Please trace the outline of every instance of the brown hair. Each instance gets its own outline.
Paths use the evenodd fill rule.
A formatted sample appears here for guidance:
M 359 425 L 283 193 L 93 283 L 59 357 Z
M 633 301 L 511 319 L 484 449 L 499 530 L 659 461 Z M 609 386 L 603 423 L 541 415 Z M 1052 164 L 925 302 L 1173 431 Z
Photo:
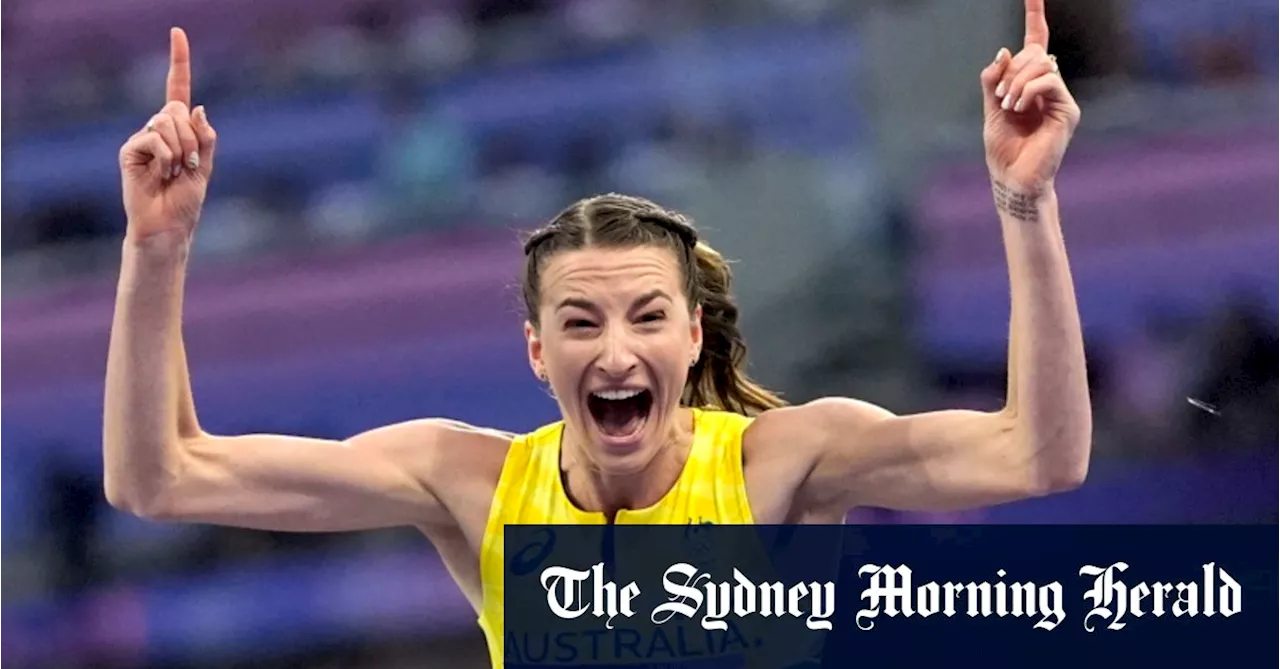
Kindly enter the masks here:
M 688 406 L 709 407 L 751 416 L 786 404 L 776 395 L 750 379 L 747 373 L 747 347 L 738 326 L 739 310 L 730 293 L 731 273 L 725 258 L 700 239 L 690 220 L 681 214 L 663 208 L 644 198 L 608 193 L 578 201 L 558 214 L 550 223 L 530 234 L 524 244 L 525 257 L 522 290 L 527 315 L 534 327 L 539 327 L 540 274 L 548 259 L 562 251 L 591 247 L 624 248 L 653 245 L 672 249 L 683 270 L 684 292 L 691 308 L 702 305 L 703 348 L 700 357 L 690 371 L 681 402 Z

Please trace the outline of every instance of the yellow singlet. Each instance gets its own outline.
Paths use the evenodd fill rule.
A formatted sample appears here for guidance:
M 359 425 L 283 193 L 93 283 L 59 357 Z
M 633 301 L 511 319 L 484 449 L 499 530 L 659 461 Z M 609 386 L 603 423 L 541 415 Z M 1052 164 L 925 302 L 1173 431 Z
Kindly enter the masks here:
M 503 666 L 504 638 L 504 526 L 508 524 L 605 524 L 604 514 L 584 511 L 572 505 L 563 487 L 560 466 L 560 448 L 563 422 L 557 422 L 515 439 L 510 446 L 494 496 L 480 552 L 483 602 L 479 623 L 484 632 L 494 668 Z M 752 419 L 734 413 L 693 409 L 694 439 L 686 463 L 674 486 L 656 504 L 644 509 L 618 511 L 614 522 L 621 524 L 753 524 L 743 476 L 742 437 Z

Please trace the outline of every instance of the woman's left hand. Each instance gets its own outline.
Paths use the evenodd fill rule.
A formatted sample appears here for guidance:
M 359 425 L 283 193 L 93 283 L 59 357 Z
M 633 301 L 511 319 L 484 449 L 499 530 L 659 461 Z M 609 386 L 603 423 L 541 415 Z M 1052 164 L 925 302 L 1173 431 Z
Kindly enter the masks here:
M 1005 47 L 999 51 L 995 61 L 982 71 L 980 78 L 984 97 L 984 141 L 987 164 L 993 180 L 1013 189 L 1031 192 L 1040 192 L 1051 187 L 1073 132 L 1080 120 L 1081 112 L 1059 73 L 1055 59 L 1048 54 L 1049 31 L 1044 8 L 1044 0 L 1025 0 L 1026 30 L 1023 50 L 1013 57 Z

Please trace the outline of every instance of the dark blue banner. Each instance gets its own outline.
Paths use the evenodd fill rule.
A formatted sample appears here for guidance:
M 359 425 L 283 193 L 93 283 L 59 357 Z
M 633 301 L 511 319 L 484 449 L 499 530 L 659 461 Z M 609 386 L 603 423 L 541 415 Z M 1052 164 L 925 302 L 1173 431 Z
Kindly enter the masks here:
M 725 667 L 978 666 L 984 667 L 1113 666 L 1277 666 L 1277 606 L 1277 526 L 687 526 L 510 526 L 506 527 L 505 660 L 508 667 L 579 666 L 717 668 Z

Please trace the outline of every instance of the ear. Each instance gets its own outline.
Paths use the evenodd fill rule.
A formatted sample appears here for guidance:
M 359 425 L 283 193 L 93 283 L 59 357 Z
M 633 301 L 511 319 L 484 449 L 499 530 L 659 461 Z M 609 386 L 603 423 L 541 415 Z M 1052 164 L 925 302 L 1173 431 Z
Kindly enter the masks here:
M 696 357 L 700 357 L 703 344 L 702 314 L 703 314 L 702 306 L 699 303 L 695 308 L 691 316 L 690 332 L 693 349 L 698 353 Z
M 538 330 L 530 321 L 526 320 L 524 326 L 524 332 L 527 344 L 527 350 L 531 369 L 536 377 L 542 380 L 545 373 L 545 366 L 542 357 L 543 349 Z

